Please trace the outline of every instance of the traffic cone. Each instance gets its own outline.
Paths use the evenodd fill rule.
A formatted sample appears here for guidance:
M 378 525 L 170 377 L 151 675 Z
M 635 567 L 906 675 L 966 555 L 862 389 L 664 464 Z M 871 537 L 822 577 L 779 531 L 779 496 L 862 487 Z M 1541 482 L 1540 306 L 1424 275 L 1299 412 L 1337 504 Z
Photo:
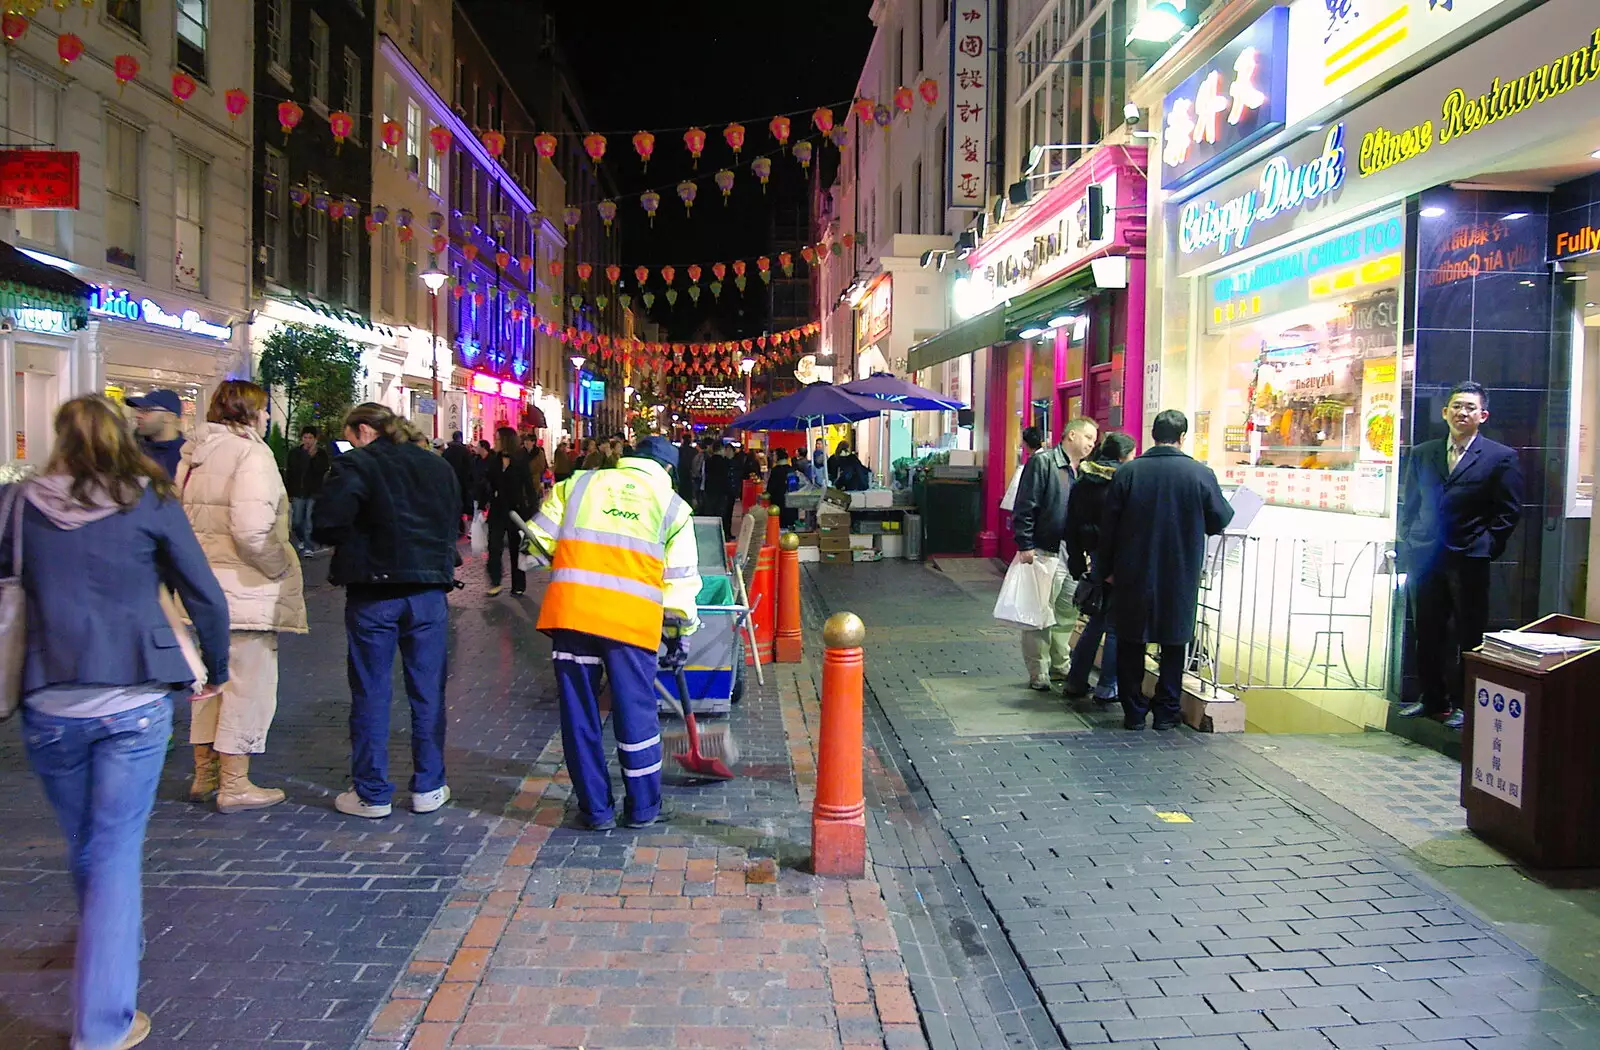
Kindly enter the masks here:
M 763 545 L 759 550 L 756 568 L 749 585 L 749 599 L 751 606 L 751 621 L 756 644 L 762 663 L 773 663 L 775 655 L 776 603 L 778 582 L 777 577 L 777 547 Z M 746 654 L 747 665 L 755 663 L 753 654 Z

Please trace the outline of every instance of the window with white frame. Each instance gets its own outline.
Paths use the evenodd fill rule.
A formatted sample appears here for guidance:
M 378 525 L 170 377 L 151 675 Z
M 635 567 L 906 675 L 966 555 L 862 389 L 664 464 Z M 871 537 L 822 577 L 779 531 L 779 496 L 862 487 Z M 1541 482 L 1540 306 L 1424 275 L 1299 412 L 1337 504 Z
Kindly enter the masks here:
M 414 238 L 401 243 L 402 265 L 401 279 L 404 286 L 404 311 L 406 320 L 413 325 L 419 324 L 419 304 L 418 287 L 420 283 L 417 261 L 416 243 Z
M 422 130 L 421 109 L 415 100 L 408 98 L 406 109 L 406 165 L 408 173 L 419 177 L 421 172 Z
M 209 26 L 209 0 L 177 0 L 175 12 L 176 34 L 176 65 L 202 79 L 207 77 L 207 65 L 206 61 Z
M 287 202 L 286 161 L 284 154 L 270 146 L 266 146 L 264 158 L 263 214 L 263 245 L 266 255 L 264 272 L 267 279 L 281 282 L 286 277 L 288 224 L 285 210 Z
M 432 194 L 443 197 L 443 164 L 441 154 L 436 150 L 430 147 L 427 151 L 427 187 Z
M 267 0 L 266 41 L 268 50 L 269 68 L 278 79 L 286 84 L 290 83 L 290 60 L 292 41 L 291 0 Z
M 327 294 L 328 268 L 327 242 L 328 237 L 326 212 L 309 207 L 306 228 L 306 287 L 311 294 L 324 299 Z M 311 179 L 308 189 L 313 198 L 324 190 L 321 180 Z
M 61 90 L 56 84 L 30 72 L 28 67 L 15 61 L 11 66 L 9 109 L 10 138 L 33 148 L 53 148 L 57 140 Z M 56 210 L 18 209 L 12 212 L 17 239 L 46 247 L 57 247 L 61 241 L 60 222 L 65 213 Z
M 343 56 L 344 76 L 343 109 L 355 116 L 353 137 L 359 142 L 361 135 L 361 130 L 365 125 L 364 114 L 367 108 L 361 96 L 362 84 L 362 72 L 360 58 L 351 48 L 345 48 Z
M 341 275 L 343 287 L 343 300 L 346 307 L 355 310 L 360 310 L 360 281 L 359 252 L 357 223 L 350 221 L 340 223 L 341 242 L 340 247 Z
M 107 263 L 130 270 L 137 270 L 142 242 L 141 172 L 142 148 L 142 130 L 116 117 L 108 117 L 106 124 L 106 167 L 105 176 L 107 195 L 105 227 L 105 259 Z
M 312 104 L 326 109 L 329 91 L 330 38 L 328 25 L 313 12 L 310 17 L 309 52 L 308 58 Z
M 397 112 L 397 92 L 395 82 L 388 73 L 384 73 L 381 82 L 381 108 L 379 137 L 383 142 L 381 127 L 396 119 Z M 391 146 L 385 142 L 384 149 L 393 154 L 398 154 L 398 144 Z
M 1055 0 L 1042 8 L 1018 39 L 1019 63 L 1013 106 L 1021 133 L 1018 167 L 1024 166 L 1030 146 L 1057 143 L 1095 143 L 1121 122 L 1130 77 L 1138 68 L 1126 51 L 1128 0 Z M 1047 172 L 1061 172 L 1082 156 L 1084 151 L 1055 151 L 1049 157 Z
M 174 209 L 175 229 L 174 280 L 175 286 L 204 292 L 205 234 L 204 220 L 208 171 L 208 162 L 180 147 L 175 152 L 174 175 Z
M 392 318 L 395 312 L 394 278 L 395 260 L 395 227 L 386 223 L 380 230 L 379 305 L 382 312 L 388 317 Z

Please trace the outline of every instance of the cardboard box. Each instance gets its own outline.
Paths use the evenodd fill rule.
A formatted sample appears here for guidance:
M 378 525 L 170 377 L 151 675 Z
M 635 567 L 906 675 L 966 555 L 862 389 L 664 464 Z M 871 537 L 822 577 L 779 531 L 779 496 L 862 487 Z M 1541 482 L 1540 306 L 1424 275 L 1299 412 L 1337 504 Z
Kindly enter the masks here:
M 854 549 L 851 552 L 853 562 L 874 562 L 881 561 L 883 557 L 883 553 L 875 549 Z
M 819 543 L 819 533 L 815 532 L 796 533 L 800 549 L 811 548 L 816 548 Z
M 830 551 L 824 550 L 820 552 L 820 561 L 824 564 L 839 564 L 850 563 L 852 559 L 850 550 L 836 551 Z
M 821 552 L 819 548 L 815 546 L 802 546 L 797 549 L 798 561 L 802 563 L 816 563 L 821 561 Z
M 882 536 L 880 540 L 881 550 L 885 558 L 893 558 L 898 559 L 904 557 L 904 540 L 903 536 L 896 534 Z
M 825 552 L 847 551 L 851 549 L 850 537 L 847 533 L 835 536 L 824 536 L 819 543 L 819 549 Z
M 853 549 L 874 549 L 874 545 L 875 536 L 867 534 L 851 534 L 849 537 L 849 546 Z

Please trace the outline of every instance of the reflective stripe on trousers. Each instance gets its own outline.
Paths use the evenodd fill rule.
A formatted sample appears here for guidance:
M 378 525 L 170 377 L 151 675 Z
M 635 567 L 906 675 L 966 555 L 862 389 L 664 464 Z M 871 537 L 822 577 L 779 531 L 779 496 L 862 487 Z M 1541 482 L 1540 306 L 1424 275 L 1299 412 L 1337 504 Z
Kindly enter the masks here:
M 552 631 L 554 665 L 559 689 L 564 757 L 582 810 L 589 821 L 599 823 L 616 818 L 614 797 L 604 752 L 598 692 L 602 668 L 609 680 L 612 697 L 612 723 L 622 772 L 627 819 L 649 820 L 660 810 L 660 776 L 663 756 L 655 691 L 657 652 L 570 629 Z

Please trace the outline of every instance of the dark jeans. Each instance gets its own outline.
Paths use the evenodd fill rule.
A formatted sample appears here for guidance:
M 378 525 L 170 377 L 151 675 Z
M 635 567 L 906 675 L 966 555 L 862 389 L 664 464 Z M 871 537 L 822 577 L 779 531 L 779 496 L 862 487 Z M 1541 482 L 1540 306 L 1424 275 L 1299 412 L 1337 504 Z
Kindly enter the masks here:
M 411 740 L 414 769 L 409 788 L 414 794 L 436 790 L 445 783 L 444 746 L 446 728 L 445 687 L 447 672 L 448 611 L 445 591 L 431 590 L 400 597 L 347 597 L 345 616 L 348 643 L 347 666 L 352 702 L 350 717 L 353 782 L 362 801 L 376 805 L 391 803 L 394 789 L 388 778 L 388 751 L 392 694 L 392 670 L 397 649 L 401 657 L 412 722 Z
M 512 524 L 508 516 L 503 518 L 491 512 L 487 520 L 488 536 L 488 559 L 487 566 L 489 582 L 494 588 L 501 585 L 503 569 L 502 562 L 503 553 L 509 553 L 511 565 L 511 582 L 512 590 L 520 593 L 526 590 L 526 576 L 519 563 L 519 555 L 523 533 Z
M 314 546 L 311 536 L 313 520 L 313 509 L 316 497 L 304 497 L 300 498 L 291 498 L 291 542 L 300 550 L 311 550 Z
M 1490 559 L 1464 557 L 1446 552 L 1431 564 L 1412 571 L 1406 582 L 1415 625 L 1417 670 L 1421 685 L 1420 700 L 1431 714 L 1461 706 L 1464 688 L 1464 663 L 1460 653 L 1480 646 L 1486 629 Z
M 1118 651 L 1115 630 L 1106 613 L 1102 612 L 1089 618 L 1082 629 L 1079 640 L 1073 647 L 1070 668 L 1066 681 L 1066 688 L 1069 693 L 1080 694 L 1088 691 L 1089 672 L 1093 668 L 1102 637 L 1104 638 L 1104 649 L 1099 676 L 1094 692 L 1095 698 L 1108 701 L 1118 699 Z
M 1181 691 L 1186 645 L 1160 644 L 1158 679 L 1154 700 L 1148 702 L 1143 694 L 1145 644 L 1129 644 L 1128 638 L 1123 638 L 1117 653 L 1117 680 L 1126 723 L 1142 725 L 1153 706 L 1155 725 L 1175 724 L 1181 720 Z

